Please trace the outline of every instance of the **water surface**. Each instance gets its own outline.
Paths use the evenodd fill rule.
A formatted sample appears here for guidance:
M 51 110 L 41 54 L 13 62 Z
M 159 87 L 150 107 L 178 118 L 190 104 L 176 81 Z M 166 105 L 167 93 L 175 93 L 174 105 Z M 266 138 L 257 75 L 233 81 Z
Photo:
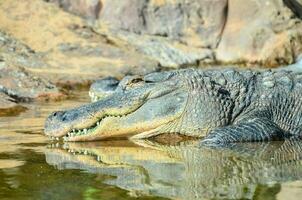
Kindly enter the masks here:
M 42 134 L 45 117 L 52 111 L 62 108 L 73 107 L 89 101 L 86 91 L 77 93 L 75 98 L 58 102 L 28 104 L 29 109 L 18 116 L 0 117 L 0 199 L 284 199 L 288 200 L 301 199 L 302 193 L 302 143 L 291 141 L 257 144 L 237 144 L 224 149 L 197 148 L 194 141 L 184 142 L 177 144 L 160 144 L 156 142 L 140 141 L 135 143 L 128 141 L 112 141 L 81 143 L 66 143 L 50 141 Z

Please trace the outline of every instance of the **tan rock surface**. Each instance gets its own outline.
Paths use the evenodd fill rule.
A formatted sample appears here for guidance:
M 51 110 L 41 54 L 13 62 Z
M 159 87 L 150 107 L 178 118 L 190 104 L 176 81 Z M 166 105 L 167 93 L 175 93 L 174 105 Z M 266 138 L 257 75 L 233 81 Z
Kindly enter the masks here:
M 189 1 L 175 0 L 153 0 L 149 1 L 145 0 L 126 0 L 122 1 L 118 0 L 103 0 L 103 7 L 100 16 L 100 20 L 103 24 L 107 24 L 113 29 L 119 29 L 141 34 L 155 35 L 159 36 L 168 37 L 182 42 L 191 46 L 204 47 L 202 48 L 212 47 L 210 48 L 216 47 L 226 19 L 227 0 L 214 1 L 210 0 L 193 0 Z
M 241 63 L 239 62 L 258 63 L 268 66 L 279 66 L 283 64 L 289 64 L 295 62 L 296 58 L 302 51 L 302 25 L 301 20 L 296 16 L 292 10 L 287 7 L 281 0 L 270 0 L 266 1 L 258 0 L 252 1 L 230 0 L 228 4 L 228 17 L 226 25 L 224 29 L 220 43 L 217 49 L 216 59 L 222 62 Z
M 65 12 L 53 4 L 38 0 L 28 1 L 9 0 L 1 2 L 0 7 L 0 29 L 8 33 L 12 36 L 31 48 L 36 53 L 41 55 L 44 64 L 39 66 L 26 66 L 26 69 L 49 79 L 56 83 L 69 84 L 90 82 L 98 77 L 112 74 L 118 77 L 122 76 L 126 73 L 144 73 L 150 71 L 154 71 L 157 66 L 157 62 L 151 60 L 142 55 L 137 54 L 133 49 L 130 49 L 117 41 L 112 41 L 108 39 L 106 35 L 102 35 L 95 32 L 79 17 Z
M 92 19 L 97 19 L 99 16 L 100 11 L 102 7 L 102 4 L 100 0 L 44 0 L 48 2 L 53 2 L 67 11 L 83 17 L 85 18 Z

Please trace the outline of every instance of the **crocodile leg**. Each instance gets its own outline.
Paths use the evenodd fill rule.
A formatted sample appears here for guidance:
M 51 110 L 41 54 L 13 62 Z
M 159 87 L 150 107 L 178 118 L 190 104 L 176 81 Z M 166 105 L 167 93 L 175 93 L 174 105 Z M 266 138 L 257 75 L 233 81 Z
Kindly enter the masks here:
M 217 128 L 210 132 L 200 144 L 202 145 L 215 146 L 222 146 L 229 143 L 246 142 L 274 141 L 283 140 L 292 136 L 278 127 L 275 123 L 270 120 L 266 118 L 255 117 L 255 118 L 246 121 L 242 121 L 237 124 L 219 128 Z

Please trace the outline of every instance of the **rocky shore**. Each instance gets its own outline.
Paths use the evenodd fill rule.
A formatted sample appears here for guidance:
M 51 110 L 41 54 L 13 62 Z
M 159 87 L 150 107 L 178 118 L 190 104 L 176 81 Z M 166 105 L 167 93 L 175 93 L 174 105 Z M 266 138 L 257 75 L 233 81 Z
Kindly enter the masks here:
M 61 99 L 66 95 L 61 88 L 70 89 L 80 86 L 86 86 L 98 78 L 111 75 L 120 78 L 128 74 L 143 74 L 156 71 L 190 67 L 198 67 L 224 65 L 237 65 L 249 67 L 277 67 L 295 63 L 302 52 L 302 0 L 296 0 L 192 0 L 188 1 L 180 0 L 42 0 L 23 1 L 14 0 L 0 1 L 0 114 L 23 109 L 20 103 L 30 101 L 56 99 Z

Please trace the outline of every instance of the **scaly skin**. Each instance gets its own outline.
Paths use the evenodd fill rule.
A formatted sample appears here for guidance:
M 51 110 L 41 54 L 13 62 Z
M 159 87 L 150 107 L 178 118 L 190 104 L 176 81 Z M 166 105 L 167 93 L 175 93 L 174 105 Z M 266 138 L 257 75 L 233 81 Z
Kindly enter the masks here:
M 302 96 L 300 92 L 302 88 L 302 74 L 297 72 L 281 71 L 274 72 L 270 71 L 238 71 L 230 69 L 220 70 L 205 70 L 188 69 L 182 70 L 149 74 L 143 77 L 133 76 L 125 77 L 117 86 L 112 83 L 108 89 L 104 85 L 103 93 L 98 101 L 75 109 L 56 112 L 50 115 L 46 121 L 45 128 L 45 133 L 50 136 L 57 137 L 65 136 L 66 141 L 85 141 L 98 140 L 116 137 L 131 137 L 135 139 L 149 138 L 164 133 L 175 133 L 195 137 L 205 137 L 200 143 L 204 145 L 225 145 L 229 143 L 280 140 L 290 137 L 300 138 L 302 131 Z

